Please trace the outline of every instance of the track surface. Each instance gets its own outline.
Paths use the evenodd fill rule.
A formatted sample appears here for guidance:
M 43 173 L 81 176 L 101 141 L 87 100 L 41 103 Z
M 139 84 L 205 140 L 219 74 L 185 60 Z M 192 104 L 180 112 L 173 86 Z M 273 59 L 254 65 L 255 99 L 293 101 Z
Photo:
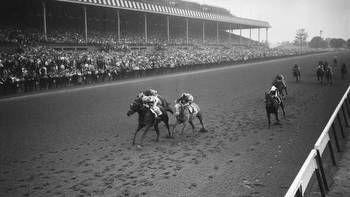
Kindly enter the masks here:
M 195 72 L 188 74 L 179 74 L 107 84 L 94 87 L 80 88 L 0 100 L 0 196 L 167 196 L 283 196 L 291 183 L 345 90 L 350 80 L 340 80 L 339 67 L 335 70 L 335 84 L 331 86 L 322 86 L 315 81 L 315 66 L 320 59 L 331 62 L 334 55 L 338 55 L 338 62 L 350 65 L 350 57 L 348 52 L 295 57 Z M 145 146 L 141 151 L 131 145 L 131 139 L 136 125 L 137 115 L 129 118 L 125 115 L 129 105 L 139 91 L 145 88 L 154 88 L 171 102 L 177 98 L 178 94 L 175 90 L 192 92 L 203 113 L 205 125 L 209 132 L 192 134 L 191 128 L 187 128 L 184 135 L 177 135 L 175 140 L 165 138 L 166 134 L 165 127 L 161 126 L 161 138 L 159 143 L 154 143 L 155 134 L 153 130 L 146 135 Z M 285 98 L 287 118 L 281 120 L 281 125 L 275 125 L 268 129 L 263 100 L 264 92 L 269 89 L 272 79 L 278 73 L 285 73 L 290 94 Z M 296 62 L 302 68 L 302 81 L 296 84 L 291 74 L 291 68 Z

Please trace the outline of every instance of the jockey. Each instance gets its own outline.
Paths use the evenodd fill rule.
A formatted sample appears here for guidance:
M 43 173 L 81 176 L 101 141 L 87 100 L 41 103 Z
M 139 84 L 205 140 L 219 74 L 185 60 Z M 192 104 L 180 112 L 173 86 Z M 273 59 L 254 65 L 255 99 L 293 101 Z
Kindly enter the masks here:
M 281 74 L 277 74 L 274 81 L 277 82 L 281 82 L 285 88 L 286 86 L 287 88 L 284 76 Z
M 147 89 L 141 92 L 137 95 L 137 98 L 142 98 L 144 96 L 154 96 L 158 97 L 158 94 L 156 90 L 152 89 Z
M 274 98 L 276 98 L 277 102 L 280 104 L 281 103 L 281 99 L 279 94 L 278 91 L 277 87 L 273 85 L 269 91 L 268 93 Z
M 189 93 L 182 93 L 182 94 L 179 99 L 176 100 L 176 103 L 179 103 L 185 106 L 189 106 L 189 109 L 191 113 L 195 113 L 195 109 L 196 111 L 195 107 L 192 106 L 191 104 L 192 104 L 194 100 L 193 96 Z
M 162 116 L 162 112 L 159 107 L 159 106 L 161 102 L 159 98 L 157 96 L 151 95 L 149 96 L 143 95 L 142 98 L 141 98 L 144 105 L 145 106 L 150 109 L 152 113 L 154 113 L 156 118 L 160 116 L 161 114 Z

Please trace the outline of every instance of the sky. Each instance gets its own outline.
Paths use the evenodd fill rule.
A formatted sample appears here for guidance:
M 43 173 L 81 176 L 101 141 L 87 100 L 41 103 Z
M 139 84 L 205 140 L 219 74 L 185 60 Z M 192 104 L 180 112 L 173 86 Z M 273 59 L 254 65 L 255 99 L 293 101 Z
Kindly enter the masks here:
M 261 20 L 269 22 L 272 28 L 268 30 L 268 41 L 271 43 L 276 43 L 284 41 L 293 41 L 297 30 L 303 28 L 305 29 L 309 36 L 307 40 L 311 40 L 315 36 L 320 36 L 320 30 L 322 30 L 322 38 L 342 38 L 346 40 L 350 38 L 350 0 L 188 0 L 191 1 L 225 8 L 231 11 L 232 14 L 238 17 Z M 261 30 L 261 40 L 265 40 L 266 38 L 265 30 Z M 253 39 L 257 40 L 257 32 L 256 30 L 251 32 Z M 243 36 L 249 37 L 249 30 L 243 30 Z

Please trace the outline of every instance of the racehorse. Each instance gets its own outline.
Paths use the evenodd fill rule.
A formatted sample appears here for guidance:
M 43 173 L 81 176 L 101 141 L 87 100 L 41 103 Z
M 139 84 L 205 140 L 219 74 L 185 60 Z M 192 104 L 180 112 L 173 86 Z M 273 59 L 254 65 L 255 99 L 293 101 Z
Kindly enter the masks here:
M 276 80 L 276 79 L 272 82 L 272 86 L 273 85 L 277 88 L 280 95 L 283 96 L 284 96 L 283 90 L 285 90 L 286 95 L 288 95 L 287 88 L 286 83 L 285 85 L 284 79 L 280 80 Z
M 343 63 L 341 67 L 341 79 L 344 79 L 346 74 L 347 74 L 347 69 L 345 64 Z
M 322 84 L 323 84 L 324 70 L 321 65 L 320 67 L 318 67 L 316 72 L 317 78 L 318 81 Z
M 140 146 L 143 146 L 143 141 L 149 129 L 153 126 L 155 130 L 157 135 L 156 140 L 157 143 L 159 139 L 159 130 L 158 125 L 160 122 L 164 122 L 168 131 L 168 137 L 172 137 L 171 133 L 170 132 L 169 122 L 169 118 L 165 110 L 162 106 L 159 106 L 160 109 L 162 113 L 159 117 L 156 118 L 155 114 L 148 108 L 144 105 L 141 99 L 135 99 L 133 103 L 130 106 L 130 108 L 128 112 L 127 111 L 127 116 L 129 116 L 135 113 L 136 111 L 138 114 L 138 126 L 134 134 L 133 140 L 132 144 L 135 145 L 135 141 L 137 134 L 141 129 L 145 127 L 144 133 L 143 134 L 141 138 L 141 141 Z
M 332 81 L 333 75 L 333 73 L 331 67 L 327 67 L 325 70 L 325 76 L 327 80 L 327 83 L 332 85 L 333 83 L 333 79 Z
M 182 131 L 181 133 L 182 135 L 187 124 L 188 121 L 192 127 L 193 135 L 195 131 L 195 127 L 193 121 L 194 118 L 197 117 L 202 127 L 199 131 L 206 132 L 206 129 L 204 128 L 202 115 L 200 111 L 200 109 L 198 105 L 194 103 L 191 103 L 192 108 L 196 108 L 191 110 L 193 111 L 191 112 L 189 107 L 188 105 L 184 105 L 180 103 L 176 103 L 175 106 L 176 114 L 175 112 L 176 121 L 174 124 L 172 133 L 176 132 L 175 131 L 176 126 L 179 124 L 183 124 Z
M 300 75 L 301 75 L 299 67 L 294 67 L 293 70 L 293 75 L 296 79 L 296 81 L 297 83 L 300 79 Z
M 275 114 L 277 124 L 278 122 L 279 124 L 278 111 L 280 106 L 283 112 L 283 116 L 285 117 L 285 114 L 284 105 L 282 101 L 281 100 L 279 104 L 279 102 L 276 98 L 272 97 L 273 96 L 265 92 L 265 101 L 266 107 L 265 105 L 268 121 L 268 128 L 270 128 L 271 122 L 270 115 L 271 113 Z

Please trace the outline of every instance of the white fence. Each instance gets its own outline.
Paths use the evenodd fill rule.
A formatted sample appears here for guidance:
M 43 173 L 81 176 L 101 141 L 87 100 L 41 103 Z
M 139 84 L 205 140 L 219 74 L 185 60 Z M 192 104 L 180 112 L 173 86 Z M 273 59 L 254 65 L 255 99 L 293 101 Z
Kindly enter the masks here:
M 332 132 L 337 150 L 340 153 L 340 147 L 335 125 L 336 119 L 339 125 L 342 137 L 345 138 L 343 122 L 342 123 L 341 113 L 346 127 L 349 127 L 349 123 L 347 119 L 350 115 L 349 105 L 350 105 L 349 95 L 350 91 L 350 85 L 347 90 L 341 99 L 328 122 L 320 136 L 316 142 L 313 149 L 305 161 L 284 197 L 303 197 L 313 174 L 316 174 L 317 179 L 320 190 L 322 197 L 326 197 L 326 193 L 329 189 L 323 167 L 322 156 L 327 146 L 329 147 L 329 149 L 333 165 L 336 165 L 336 163 L 333 149 L 329 132 L 332 128 Z

